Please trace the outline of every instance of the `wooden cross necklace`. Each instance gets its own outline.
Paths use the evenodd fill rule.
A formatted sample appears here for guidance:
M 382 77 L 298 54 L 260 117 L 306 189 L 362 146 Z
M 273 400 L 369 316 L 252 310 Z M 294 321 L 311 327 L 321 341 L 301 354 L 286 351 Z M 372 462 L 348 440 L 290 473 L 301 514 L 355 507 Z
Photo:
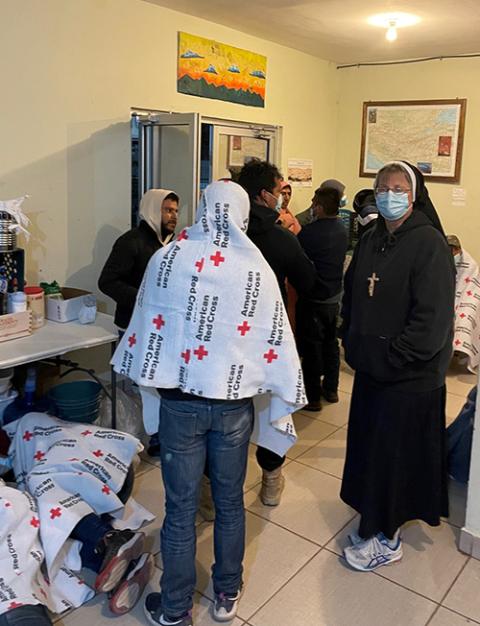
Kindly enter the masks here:
M 368 284 L 368 293 L 370 297 L 373 297 L 375 289 L 375 283 L 379 282 L 380 278 L 376 275 L 376 272 L 373 272 L 371 276 L 367 278 Z

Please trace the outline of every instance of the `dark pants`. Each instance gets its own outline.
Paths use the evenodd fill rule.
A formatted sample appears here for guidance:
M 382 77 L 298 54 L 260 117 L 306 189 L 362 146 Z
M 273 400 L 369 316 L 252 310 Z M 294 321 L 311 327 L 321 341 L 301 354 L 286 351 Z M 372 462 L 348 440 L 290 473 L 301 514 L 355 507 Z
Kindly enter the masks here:
M 285 456 L 281 457 L 274 452 L 266 448 L 258 446 L 256 453 L 257 462 L 262 469 L 270 472 L 282 466 L 285 460 Z
M 8 611 L 0 616 L 0 626 L 52 626 L 52 622 L 49 616 L 47 609 L 42 605 L 38 604 L 39 605 L 26 605 Z
M 111 531 L 113 528 L 110 522 L 111 517 L 107 514 L 101 516 L 91 513 L 81 519 L 71 533 L 71 538 L 81 541 L 83 545 L 80 552 L 82 562 L 82 566 L 98 573 L 100 570 L 103 560 L 103 556 L 95 551 L 97 545 L 107 532 Z M 134 480 L 134 474 L 133 467 L 130 466 L 124 483 L 117 495 L 122 503 L 126 503 L 132 492 Z
M 297 303 L 296 323 L 298 348 L 302 361 L 302 367 L 307 398 L 309 402 L 320 402 L 322 387 L 321 378 L 323 375 L 323 388 L 327 391 L 333 392 L 337 391 L 339 379 L 340 357 L 337 335 L 338 304 L 317 304 L 301 299 Z

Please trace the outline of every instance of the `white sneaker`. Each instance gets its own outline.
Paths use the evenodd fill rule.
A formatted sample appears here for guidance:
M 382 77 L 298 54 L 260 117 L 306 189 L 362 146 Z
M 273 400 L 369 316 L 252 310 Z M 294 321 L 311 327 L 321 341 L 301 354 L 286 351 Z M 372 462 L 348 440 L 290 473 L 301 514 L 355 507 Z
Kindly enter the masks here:
M 352 546 L 355 546 L 363 542 L 364 540 L 355 532 L 351 532 L 353 533 L 348 534 L 348 538 Z
M 402 558 L 403 554 L 402 544 L 399 529 L 392 540 L 387 540 L 382 533 L 374 537 L 351 546 L 344 549 L 344 555 L 347 562 L 351 567 L 359 571 L 372 571 L 382 566 L 398 561 Z
M 215 594 L 215 598 L 213 608 L 213 616 L 216 621 L 223 622 L 231 621 L 236 616 L 239 602 L 241 595 L 241 589 L 235 595 L 228 595 L 223 593 Z

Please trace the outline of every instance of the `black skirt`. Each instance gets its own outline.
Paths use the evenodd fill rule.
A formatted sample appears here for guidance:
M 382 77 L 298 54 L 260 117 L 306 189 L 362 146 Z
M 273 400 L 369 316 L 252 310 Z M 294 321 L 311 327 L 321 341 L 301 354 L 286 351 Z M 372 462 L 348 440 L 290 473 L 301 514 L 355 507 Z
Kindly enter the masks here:
M 445 414 L 446 390 L 445 386 L 432 391 L 414 393 L 394 390 L 391 386 L 379 384 L 369 377 L 361 374 L 356 374 L 353 388 L 348 430 L 347 453 L 341 492 L 341 499 L 359 512 L 361 516 L 359 535 L 366 539 L 382 531 L 390 539 L 399 527 L 409 520 L 420 519 L 433 526 L 439 525 L 441 516 L 448 517 L 448 496 L 446 452 Z

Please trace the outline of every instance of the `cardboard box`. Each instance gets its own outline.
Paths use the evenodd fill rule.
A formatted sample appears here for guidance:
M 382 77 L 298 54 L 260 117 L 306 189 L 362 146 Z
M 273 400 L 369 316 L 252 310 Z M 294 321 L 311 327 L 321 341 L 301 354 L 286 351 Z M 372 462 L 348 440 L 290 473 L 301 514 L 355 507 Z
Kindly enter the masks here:
M 48 320 L 64 323 L 78 319 L 80 311 L 83 305 L 85 296 L 92 295 L 91 292 L 75 288 L 65 287 L 61 289 L 63 300 L 58 299 L 54 297 L 46 297 L 46 316 Z
M 0 316 L 0 342 L 2 342 L 26 336 L 32 334 L 31 311 L 24 311 Z

